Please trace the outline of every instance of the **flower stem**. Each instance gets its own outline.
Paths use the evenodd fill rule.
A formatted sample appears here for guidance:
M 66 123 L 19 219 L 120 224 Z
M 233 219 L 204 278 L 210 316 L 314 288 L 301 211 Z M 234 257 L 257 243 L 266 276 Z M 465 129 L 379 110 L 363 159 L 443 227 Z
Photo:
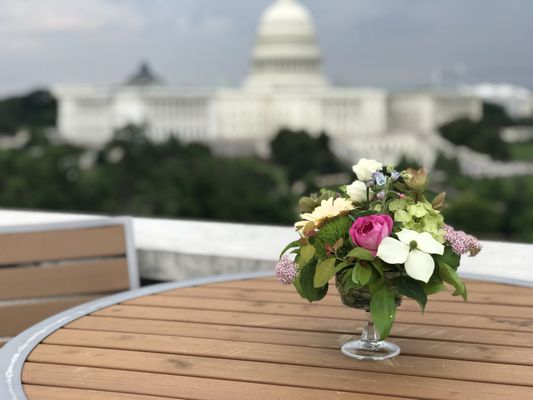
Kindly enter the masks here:
M 386 208 L 387 196 L 389 191 L 389 187 L 390 181 L 387 181 L 387 182 L 383 190 L 382 208 L 382 211 L 380 212 L 384 213 L 386 212 Z

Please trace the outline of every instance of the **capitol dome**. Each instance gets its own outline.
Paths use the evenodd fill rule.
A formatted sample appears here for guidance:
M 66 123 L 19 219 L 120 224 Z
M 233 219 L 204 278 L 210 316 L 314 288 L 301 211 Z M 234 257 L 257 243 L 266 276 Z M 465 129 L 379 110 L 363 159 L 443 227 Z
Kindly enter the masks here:
M 246 87 L 320 87 L 326 85 L 326 80 L 322 72 L 320 50 L 316 41 L 313 19 L 307 9 L 295 0 L 276 0 L 263 14 L 260 21 L 256 43 L 252 55 L 251 71 L 245 83 Z

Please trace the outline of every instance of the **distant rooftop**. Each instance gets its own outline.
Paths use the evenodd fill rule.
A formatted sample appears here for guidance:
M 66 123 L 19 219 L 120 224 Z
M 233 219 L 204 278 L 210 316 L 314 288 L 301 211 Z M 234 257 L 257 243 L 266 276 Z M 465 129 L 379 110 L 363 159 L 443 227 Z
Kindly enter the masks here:
M 163 83 L 163 82 L 156 74 L 155 75 L 147 62 L 143 62 L 140 66 L 136 73 L 132 75 L 130 79 L 126 83 L 126 85 L 131 86 L 140 86 L 155 85 L 159 85 Z

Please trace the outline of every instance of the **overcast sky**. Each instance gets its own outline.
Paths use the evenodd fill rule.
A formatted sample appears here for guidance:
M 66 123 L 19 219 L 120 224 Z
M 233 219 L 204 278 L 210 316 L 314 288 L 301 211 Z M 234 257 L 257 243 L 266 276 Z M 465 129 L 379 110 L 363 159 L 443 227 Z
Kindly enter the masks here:
M 245 75 L 259 15 L 272 0 L 0 0 L 0 95 L 22 92 L 33 87 L 61 83 L 118 83 L 124 81 L 142 60 L 149 60 L 156 71 L 170 83 L 181 85 L 197 85 L 238 84 Z M 398 87 L 430 84 L 432 71 L 440 68 L 451 82 L 457 79 L 456 69 L 466 82 L 507 82 L 533 87 L 533 0 L 301 0 L 314 14 L 320 44 L 325 57 L 325 69 L 331 81 L 346 84 Z

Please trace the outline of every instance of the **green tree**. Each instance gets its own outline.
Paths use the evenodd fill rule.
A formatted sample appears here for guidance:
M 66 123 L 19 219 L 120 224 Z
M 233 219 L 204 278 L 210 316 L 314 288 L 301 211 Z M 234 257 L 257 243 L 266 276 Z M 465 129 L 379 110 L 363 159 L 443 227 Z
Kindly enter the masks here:
M 127 213 L 137 215 L 148 215 L 248 222 L 279 223 L 291 223 L 294 219 L 294 201 L 283 169 L 263 161 L 249 158 L 227 159 L 214 157 L 206 147 L 196 144 L 184 145 L 172 138 L 162 143 L 154 143 L 146 139 L 142 128 L 129 126 L 118 132 L 113 140 L 97 154 L 95 166 L 82 174 L 80 185 L 80 207 L 85 210 L 112 213 Z
M 475 192 L 470 191 L 461 194 L 451 201 L 449 207 L 444 210 L 444 213 L 447 223 L 453 226 L 457 229 L 461 229 L 475 235 L 486 237 L 497 237 L 502 225 L 502 209 L 497 202 L 481 197 Z
M 24 128 L 32 130 L 38 128 L 54 127 L 57 113 L 57 103 L 54 97 L 46 90 L 37 90 L 24 95 L 5 99 L 0 101 L 0 134 L 14 134 L 19 130 Z
M 442 136 L 454 144 L 468 147 L 479 152 L 491 155 L 495 159 L 506 160 L 510 158 L 510 152 L 507 144 L 502 140 L 500 135 L 502 127 L 514 124 L 513 120 L 508 116 L 503 108 L 497 105 L 491 104 L 484 104 L 483 109 L 483 116 L 480 121 L 476 121 L 466 118 L 461 118 L 441 126 L 439 130 Z
M 287 172 L 290 182 L 294 182 L 298 180 L 305 180 L 314 175 L 341 172 L 347 170 L 331 151 L 329 142 L 329 138 L 325 133 L 321 133 L 316 139 L 304 131 L 293 131 L 286 129 L 282 129 L 271 142 L 271 160 L 275 163 L 283 167 Z

